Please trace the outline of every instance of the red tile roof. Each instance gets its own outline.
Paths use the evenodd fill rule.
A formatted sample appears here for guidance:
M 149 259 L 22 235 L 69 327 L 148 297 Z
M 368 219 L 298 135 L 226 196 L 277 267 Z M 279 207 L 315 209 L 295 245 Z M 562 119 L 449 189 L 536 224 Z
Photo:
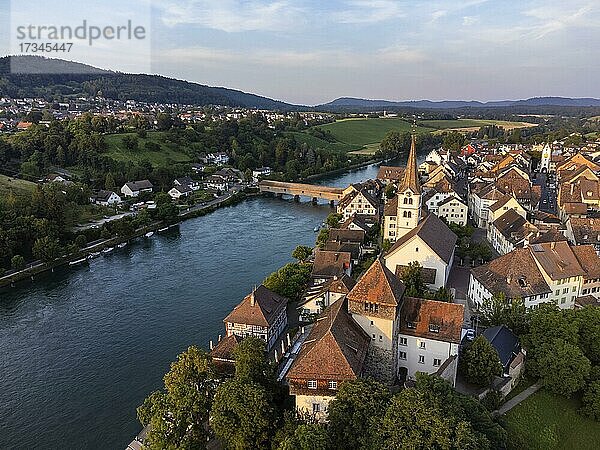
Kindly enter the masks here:
M 354 379 L 361 375 L 369 344 L 371 339 L 354 320 L 347 310 L 347 301 L 342 299 L 335 302 L 322 313 L 315 323 L 287 375 L 287 379 L 336 380 L 349 380 Z
M 348 300 L 354 301 L 375 303 L 396 306 L 400 304 L 405 290 L 405 287 L 401 280 L 386 267 L 380 259 L 377 259 L 359 280 L 347 296 Z
M 404 299 L 400 314 L 400 333 L 403 334 L 448 342 L 460 343 L 461 338 L 461 332 L 464 319 L 464 306 L 460 304 L 408 297 Z M 409 327 L 408 324 L 414 324 L 414 328 Z
M 224 320 L 225 323 L 233 323 L 253 325 L 267 327 L 273 324 L 282 311 L 286 309 L 288 299 L 273 292 L 262 285 L 243 299 Z

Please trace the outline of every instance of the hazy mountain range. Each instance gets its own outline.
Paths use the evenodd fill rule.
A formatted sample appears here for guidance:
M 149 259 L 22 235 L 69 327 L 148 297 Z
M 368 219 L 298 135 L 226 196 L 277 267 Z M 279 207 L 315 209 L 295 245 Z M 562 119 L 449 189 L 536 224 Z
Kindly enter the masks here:
M 484 102 L 474 101 L 432 101 L 428 100 L 406 101 L 372 100 L 357 98 L 343 97 L 322 105 L 312 106 L 295 105 L 261 96 L 223 87 L 213 87 L 156 75 L 121 73 L 63 60 L 30 56 L 0 57 L 0 96 L 21 97 L 41 97 L 55 99 L 102 94 L 106 98 L 151 102 L 202 105 L 218 105 L 280 110 L 368 111 L 380 111 L 386 109 L 439 109 L 529 107 L 600 107 L 600 99 L 592 98 L 541 97 L 518 100 L 511 100 Z M 11 58 L 14 65 L 27 68 L 27 74 L 11 74 Z

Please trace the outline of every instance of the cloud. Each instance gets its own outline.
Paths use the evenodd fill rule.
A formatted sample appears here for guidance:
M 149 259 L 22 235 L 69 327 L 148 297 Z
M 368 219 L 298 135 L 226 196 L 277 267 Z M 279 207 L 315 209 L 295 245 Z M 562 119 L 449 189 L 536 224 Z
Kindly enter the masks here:
M 392 0 L 351 0 L 346 2 L 347 8 L 332 15 L 333 20 L 340 23 L 351 24 L 370 24 L 406 17 L 398 2 Z
M 430 23 L 434 23 L 435 22 L 441 18 L 445 16 L 447 16 L 448 12 L 447 10 L 437 10 L 432 12 L 430 17 L 431 17 Z
M 267 1 L 219 0 L 218 2 L 209 0 L 181 0 L 176 2 L 168 1 L 161 3 L 163 23 L 169 26 L 184 25 L 200 25 L 205 27 L 230 33 L 249 31 L 278 31 L 285 30 L 303 20 L 303 8 L 288 0 Z
M 531 28 L 531 33 L 535 39 L 540 39 L 552 33 L 575 27 L 596 27 L 600 26 L 598 19 L 599 8 L 597 2 L 589 2 L 578 7 L 568 4 L 562 6 L 554 5 L 547 5 L 526 10 L 523 14 L 537 21 Z
M 471 26 L 478 22 L 479 20 L 479 18 L 475 16 L 464 16 L 463 19 L 462 24 L 465 26 Z
M 175 63 L 186 60 L 196 64 L 200 63 L 213 66 L 220 65 L 243 66 L 247 65 L 280 67 L 285 68 L 301 68 L 310 69 L 326 67 L 333 68 L 364 68 L 375 63 L 381 66 L 425 61 L 427 57 L 419 50 L 400 45 L 377 49 L 368 53 L 362 53 L 345 50 L 317 50 L 311 51 L 279 50 L 263 48 L 250 51 L 240 51 L 228 49 L 218 49 L 203 47 L 191 47 L 166 50 L 154 55 L 162 61 L 171 61 Z

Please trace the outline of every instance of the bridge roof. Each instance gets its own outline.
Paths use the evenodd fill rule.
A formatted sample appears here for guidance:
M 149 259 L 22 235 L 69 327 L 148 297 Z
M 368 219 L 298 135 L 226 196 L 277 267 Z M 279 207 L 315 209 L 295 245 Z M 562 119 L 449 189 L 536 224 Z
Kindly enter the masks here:
M 324 186 L 307 184 L 297 183 L 282 182 L 269 180 L 264 180 L 259 183 L 260 186 L 282 188 L 299 190 L 325 192 L 323 193 L 342 194 L 344 190 L 341 188 Z

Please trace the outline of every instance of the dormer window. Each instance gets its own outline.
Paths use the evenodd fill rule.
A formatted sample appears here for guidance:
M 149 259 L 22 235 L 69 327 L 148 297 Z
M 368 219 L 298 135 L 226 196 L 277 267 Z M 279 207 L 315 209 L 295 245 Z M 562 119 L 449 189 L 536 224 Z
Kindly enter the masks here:
M 435 333 L 439 333 L 440 331 L 440 326 L 436 324 L 429 324 L 429 331 Z
M 406 325 L 408 329 L 409 328 L 414 329 L 416 328 L 416 323 L 414 322 L 407 321 Z

